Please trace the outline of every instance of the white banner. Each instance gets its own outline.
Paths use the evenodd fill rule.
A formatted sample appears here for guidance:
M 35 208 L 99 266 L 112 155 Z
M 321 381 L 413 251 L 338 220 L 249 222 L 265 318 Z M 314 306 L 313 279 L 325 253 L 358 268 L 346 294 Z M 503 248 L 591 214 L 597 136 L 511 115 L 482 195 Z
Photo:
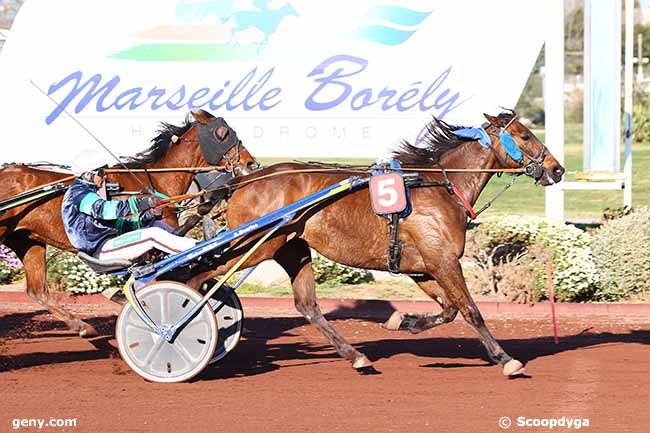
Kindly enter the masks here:
M 497 113 L 499 106 L 514 107 L 542 45 L 546 15 L 545 2 L 537 0 L 428 0 L 327 0 L 141 0 L 135 1 L 31 0 L 22 5 L 0 57 L 0 105 L 2 160 L 6 162 L 31 162 L 39 160 L 65 163 L 82 148 L 95 146 L 93 140 L 64 113 L 71 113 L 117 154 L 126 155 L 146 148 L 160 121 L 180 124 L 191 108 L 202 108 L 229 121 L 255 156 L 322 157 L 379 156 L 403 139 L 414 141 L 431 114 L 457 124 L 480 125 L 483 112 Z

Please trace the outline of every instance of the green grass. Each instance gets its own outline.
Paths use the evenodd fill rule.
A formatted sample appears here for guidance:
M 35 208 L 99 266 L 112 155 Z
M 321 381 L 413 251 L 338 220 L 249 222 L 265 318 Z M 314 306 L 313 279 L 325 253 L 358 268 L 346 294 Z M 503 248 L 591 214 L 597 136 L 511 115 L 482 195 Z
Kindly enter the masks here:
M 544 215 L 544 188 L 536 185 L 528 178 L 521 177 L 512 188 L 500 197 L 484 215 L 497 214 L 517 214 Z M 618 191 L 565 191 L 565 214 L 567 219 L 597 219 L 602 216 L 603 208 L 618 208 L 623 206 L 623 190 Z M 633 206 L 650 206 L 650 147 L 650 143 L 643 143 L 633 145 Z M 565 145 L 565 167 L 568 173 L 565 179 L 570 181 L 575 179 L 575 171 L 582 171 L 582 132 L 580 128 L 570 126 L 567 130 L 565 139 L 569 142 Z M 494 176 L 480 197 L 476 206 L 477 210 L 488 200 L 494 196 L 511 179 L 505 175 L 500 178 Z M 325 162 L 334 162 L 366 165 L 373 162 L 373 158 L 317 158 Z M 265 164 L 291 160 L 291 158 L 260 158 L 261 162 Z M 534 131 L 543 142 L 544 138 L 544 131 Z

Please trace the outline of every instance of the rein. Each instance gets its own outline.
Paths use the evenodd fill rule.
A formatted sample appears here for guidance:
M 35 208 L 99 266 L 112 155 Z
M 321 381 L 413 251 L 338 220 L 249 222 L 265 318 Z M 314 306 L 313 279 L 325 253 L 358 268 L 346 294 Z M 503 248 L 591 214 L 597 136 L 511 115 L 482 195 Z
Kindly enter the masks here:
M 516 180 L 524 173 L 520 173 L 512 177 L 509 183 L 505 185 L 503 189 L 500 191 L 482 207 L 479 211 L 475 212 L 471 206 L 468 201 L 467 203 L 470 207 L 467 209 L 474 213 L 472 219 L 476 219 L 479 215 L 485 211 L 504 193 L 511 187 L 512 187 Z
M 221 171 L 229 171 L 225 168 L 221 167 L 169 167 L 165 168 L 128 169 L 130 170 L 122 169 L 109 168 L 102 170 L 106 173 L 125 173 L 129 172 L 140 173 L 147 173 L 145 172 L 154 173 L 179 172 L 198 172 Z
M 227 190 L 229 194 L 240 188 L 261 180 L 288 174 L 312 173 L 333 174 L 343 174 L 348 173 L 367 174 L 371 174 L 371 168 L 364 166 L 339 166 L 341 167 L 329 168 L 324 167 L 311 169 L 301 169 L 287 170 L 271 173 L 247 180 L 243 180 L 233 185 L 227 185 L 213 189 L 209 189 L 197 192 L 170 197 L 163 200 L 160 207 L 171 207 L 180 202 L 200 197 L 206 194 L 218 191 Z M 512 169 L 503 168 L 499 169 L 446 169 L 441 166 L 438 168 L 430 168 L 404 167 L 400 168 L 401 171 L 420 172 L 437 172 L 442 173 L 446 180 L 445 182 L 436 181 L 428 182 L 422 182 L 411 185 L 414 187 L 438 187 L 442 186 L 446 187 L 449 192 L 460 199 L 462 206 L 466 208 L 472 219 L 475 219 L 478 215 L 484 211 L 504 192 L 511 187 L 514 181 L 509 184 L 482 208 L 479 212 L 475 212 L 471 204 L 460 190 L 458 190 L 448 178 L 447 173 L 511 173 L 519 175 L 524 174 L 524 169 L 520 168 Z

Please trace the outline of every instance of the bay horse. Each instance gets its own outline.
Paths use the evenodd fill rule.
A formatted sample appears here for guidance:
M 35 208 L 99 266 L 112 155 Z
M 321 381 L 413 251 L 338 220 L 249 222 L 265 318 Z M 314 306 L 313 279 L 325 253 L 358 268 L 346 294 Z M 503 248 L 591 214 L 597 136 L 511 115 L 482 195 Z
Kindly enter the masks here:
M 76 250 L 70 243 L 64 230 L 61 213 L 62 193 L 54 197 L 47 197 L 7 211 L 0 216 L 0 241 L 15 252 L 24 265 L 26 277 L 26 290 L 29 296 L 46 308 L 59 320 L 63 321 L 71 330 L 78 331 L 83 338 L 98 335 L 95 329 L 58 304 L 48 289 L 46 275 L 46 244 L 62 250 L 75 252 Z M 151 148 L 133 158 L 126 164 L 131 168 L 141 169 L 182 168 L 171 172 L 129 173 L 110 173 L 106 181 L 119 183 L 128 191 L 140 190 L 143 184 L 152 186 L 154 190 L 170 196 L 185 194 L 193 180 L 195 172 L 182 170 L 183 167 L 210 167 L 202 151 L 198 133 L 199 125 L 209 125 L 217 118 L 202 110 L 192 112 L 195 122 L 188 119 L 180 126 L 165 124 L 153 140 Z M 0 170 L 0 198 L 7 198 L 51 182 L 70 177 L 68 173 L 55 172 L 31 167 L 27 165 L 8 165 Z M 224 151 L 215 167 L 232 171 L 235 176 L 249 173 L 260 165 L 242 144 L 238 144 Z M 168 212 L 165 216 L 166 222 L 176 226 L 176 215 Z M 219 134 L 216 129 L 212 133 Z
M 342 357 L 350 361 L 353 367 L 362 371 L 372 368 L 371 362 L 348 343 L 321 313 L 316 297 L 310 247 L 335 262 L 355 267 L 385 271 L 389 269 L 387 255 L 389 236 L 386 220 L 372 212 L 368 190 L 362 189 L 304 212 L 274 235 L 251 256 L 243 267 L 252 266 L 266 259 L 273 259 L 283 267 L 291 279 L 296 309 L 319 330 Z M 475 329 L 491 360 L 501 365 L 504 376 L 513 376 L 523 372 L 523 364 L 506 353 L 490 333 L 466 286 L 460 262 L 465 246 L 468 211 L 456 197 L 441 187 L 411 188 L 412 214 L 401 223 L 399 237 L 403 244 L 400 272 L 411 275 L 416 284 L 443 308 L 439 314 L 407 315 L 397 312 L 384 324 L 387 329 L 420 332 L 454 320 L 458 312 Z M 434 119 L 428 126 L 422 145 L 417 147 L 405 142 L 393 155 L 407 167 L 434 168 L 440 165 L 447 169 L 474 169 L 476 172 L 448 173 L 449 178 L 472 205 L 495 172 L 479 171 L 485 169 L 520 168 L 532 162 L 537 162 L 535 181 L 545 186 L 561 181 L 564 169 L 532 132 L 515 119 L 514 111 L 493 116 L 485 115 L 489 122 L 485 129 L 491 140 L 487 148 L 474 139 L 459 137 L 453 133 L 461 128 Z M 290 173 L 290 171 L 314 167 L 293 163 L 280 163 L 235 180 L 226 215 L 229 227 L 236 227 L 349 177 L 350 173 Z M 237 243 L 223 256 L 225 263 L 212 270 L 197 274 L 187 283 L 194 288 L 205 280 L 226 272 L 262 233 L 257 233 Z M 520 163 L 508 156 L 499 135 L 502 129 L 506 129 L 524 156 Z M 420 172 L 426 181 L 442 183 L 445 179 L 441 172 Z M 248 180 L 266 176 L 255 183 Z

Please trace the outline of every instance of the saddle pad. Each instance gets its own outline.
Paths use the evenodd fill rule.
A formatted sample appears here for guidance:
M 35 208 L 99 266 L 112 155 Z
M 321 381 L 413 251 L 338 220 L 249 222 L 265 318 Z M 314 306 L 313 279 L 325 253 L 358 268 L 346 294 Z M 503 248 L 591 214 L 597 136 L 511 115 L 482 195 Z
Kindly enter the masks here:
M 396 173 L 388 173 L 384 174 L 371 176 L 369 187 L 372 208 L 376 214 L 383 216 L 396 213 L 401 213 L 406 209 L 408 201 L 404 181 L 401 175 Z

